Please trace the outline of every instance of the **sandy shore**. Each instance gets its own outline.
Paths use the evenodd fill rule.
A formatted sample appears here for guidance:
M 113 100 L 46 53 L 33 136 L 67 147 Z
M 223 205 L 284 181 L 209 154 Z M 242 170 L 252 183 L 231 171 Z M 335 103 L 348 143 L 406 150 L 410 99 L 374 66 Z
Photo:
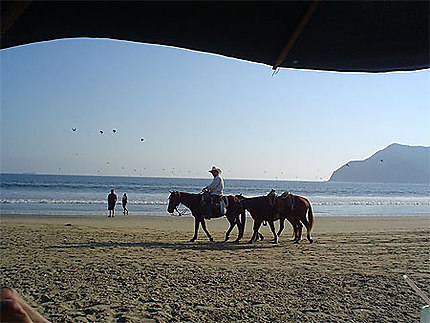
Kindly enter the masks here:
M 313 234 L 316 243 L 310 244 L 303 240 L 298 246 L 291 243 L 291 228 L 287 226 L 278 246 L 269 242 L 271 235 L 267 226 L 262 231 L 267 239 L 252 245 L 245 243 L 251 236 L 252 219 L 247 219 L 245 238 L 238 244 L 217 242 L 209 243 L 201 231 L 195 244 L 187 242 L 193 232 L 193 219 L 189 217 L 129 217 L 101 218 L 1 217 L 1 285 L 12 287 L 49 319 L 55 322 L 152 322 L 156 321 L 201 322 L 417 322 L 422 301 L 401 278 L 406 273 L 424 290 L 428 292 L 430 284 L 430 217 L 317 217 Z M 228 226 L 226 219 L 208 221 L 208 227 L 216 241 L 221 241 Z M 237 233 L 236 228 L 231 235 L 233 241 Z

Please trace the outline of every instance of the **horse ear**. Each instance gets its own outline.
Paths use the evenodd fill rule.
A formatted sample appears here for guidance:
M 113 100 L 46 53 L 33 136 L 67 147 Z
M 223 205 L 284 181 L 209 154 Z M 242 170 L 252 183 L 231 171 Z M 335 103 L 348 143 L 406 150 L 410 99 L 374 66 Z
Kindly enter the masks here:
M 170 191 L 169 189 L 169 193 L 172 194 L 173 192 L 174 191 Z

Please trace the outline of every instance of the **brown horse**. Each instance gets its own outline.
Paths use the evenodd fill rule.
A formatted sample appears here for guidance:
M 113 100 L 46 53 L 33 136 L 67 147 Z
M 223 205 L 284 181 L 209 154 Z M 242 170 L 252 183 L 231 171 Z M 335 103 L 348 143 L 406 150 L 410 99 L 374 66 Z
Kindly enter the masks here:
M 241 195 L 236 195 L 245 210 L 248 210 L 254 220 L 253 230 L 253 234 L 249 242 L 250 243 L 256 242 L 259 237 L 262 240 L 263 237 L 258 231 L 261 225 L 264 221 L 268 222 L 274 237 L 274 243 L 278 243 L 278 236 L 275 231 L 274 222 L 279 219 L 279 215 L 275 207 L 275 203 L 276 195 L 273 189 L 268 195 L 262 196 L 247 198 Z
M 280 219 L 280 226 L 277 234 L 279 237 L 284 228 L 284 222 L 286 218 L 292 225 L 294 232 L 294 238 L 293 242 L 297 244 L 300 240 L 302 235 L 302 228 L 304 224 L 307 230 L 307 238 L 310 243 L 312 243 L 311 232 L 313 225 L 314 219 L 312 209 L 310 202 L 306 198 L 296 195 L 291 194 L 287 192 L 285 192 L 276 198 L 276 208 L 278 215 Z M 308 214 L 308 218 L 306 218 L 306 214 Z
M 201 225 L 203 230 L 212 243 L 213 239 L 206 227 L 204 216 L 207 208 L 203 205 L 202 200 L 203 194 L 197 194 L 174 191 L 170 191 L 169 202 L 167 211 L 172 214 L 177 207 L 181 204 L 189 208 L 195 220 L 195 225 L 194 236 L 188 241 L 193 242 L 197 239 L 198 230 L 201 223 Z M 245 211 L 236 197 L 232 196 L 227 196 L 228 201 L 227 212 L 225 215 L 230 223 L 230 226 L 226 233 L 224 242 L 228 241 L 230 233 L 237 224 L 238 227 L 238 238 L 233 242 L 239 242 L 243 236 L 246 218 L 245 215 Z M 214 212 L 213 217 L 215 218 L 224 216 L 219 212 Z

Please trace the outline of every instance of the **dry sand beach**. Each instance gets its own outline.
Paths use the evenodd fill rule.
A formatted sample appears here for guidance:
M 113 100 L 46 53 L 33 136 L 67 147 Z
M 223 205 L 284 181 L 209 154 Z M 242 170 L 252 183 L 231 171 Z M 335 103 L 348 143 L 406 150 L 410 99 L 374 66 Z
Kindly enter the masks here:
M 201 231 L 196 243 L 189 243 L 193 229 L 193 219 L 189 217 L 119 217 L 111 218 L 1 217 L 1 285 L 14 288 L 31 304 L 53 322 L 252 322 L 417 322 L 422 301 L 401 278 L 406 273 L 426 292 L 430 283 L 430 217 L 317 217 L 313 235 L 316 243 L 310 244 L 304 241 L 297 245 L 290 243 L 291 228 L 287 227 L 278 245 L 270 243 L 271 234 L 266 226 L 262 231 L 267 240 L 250 245 L 246 243 L 251 234 L 252 220 L 248 217 L 244 241 L 238 244 L 217 242 L 209 243 Z M 228 226 L 225 218 L 208 221 L 208 227 L 216 241 L 222 241 L 224 232 Z M 234 229 L 231 238 L 238 233 Z

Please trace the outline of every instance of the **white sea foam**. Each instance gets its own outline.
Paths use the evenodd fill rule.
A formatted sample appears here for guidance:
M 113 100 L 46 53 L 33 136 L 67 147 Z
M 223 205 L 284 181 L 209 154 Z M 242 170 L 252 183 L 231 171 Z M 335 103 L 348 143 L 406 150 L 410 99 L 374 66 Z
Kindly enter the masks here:
M 73 199 L 68 200 L 42 199 L 6 199 L 2 198 L 4 199 L 0 199 L 0 203 L 5 204 L 42 204 L 65 205 L 90 205 L 105 204 L 108 202 L 105 200 L 95 200 Z M 167 201 L 132 201 L 127 204 L 132 205 L 167 205 Z M 122 204 L 119 201 L 118 204 Z
M 368 197 L 311 197 L 309 199 L 312 205 L 321 205 L 319 206 L 328 205 L 367 205 L 371 206 L 384 205 L 388 206 L 399 205 L 406 205 L 404 206 L 413 205 L 430 205 L 430 198 L 428 197 Z
M 309 197 L 312 206 L 341 205 L 370 205 L 368 206 L 385 205 L 389 206 L 398 205 L 406 205 L 404 206 L 413 205 L 430 205 L 430 198 L 421 197 L 395 198 L 374 198 L 364 197 L 360 198 L 354 197 Z M 21 199 L 1 198 L 0 203 L 5 204 L 46 204 L 69 205 L 78 205 L 76 204 L 86 205 L 107 204 L 106 200 L 74 199 Z M 168 205 L 168 200 L 134 200 L 127 203 L 130 205 Z

